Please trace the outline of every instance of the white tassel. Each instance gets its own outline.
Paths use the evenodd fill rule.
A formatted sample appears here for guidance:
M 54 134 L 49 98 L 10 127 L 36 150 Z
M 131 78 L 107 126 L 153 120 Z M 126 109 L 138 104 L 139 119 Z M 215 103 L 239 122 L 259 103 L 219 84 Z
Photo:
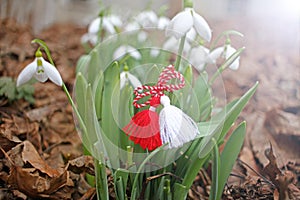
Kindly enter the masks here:
M 168 148 L 174 148 L 181 147 L 183 144 L 195 139 L 196 136 L 200 134 L 196 123 L 187 115 L 181 110 L 178 108 L 174 106 L 170 105 L 170 100 L 168 96 L 161 96 L 160 101 L 160 102 L 164 107 L 161 111 L 159 115 L 159 120 L 161 139 L 163 144 L 169 143 L 168 144 Z

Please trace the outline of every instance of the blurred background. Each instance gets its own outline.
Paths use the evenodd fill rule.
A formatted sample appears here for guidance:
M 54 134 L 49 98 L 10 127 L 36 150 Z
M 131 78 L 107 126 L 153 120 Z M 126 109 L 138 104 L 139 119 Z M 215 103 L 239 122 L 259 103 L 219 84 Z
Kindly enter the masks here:
M 263 126 L 271 115 L 266 113 L 279 110 L 295 115 L 297 120 L 285 119 L 283 126 L 296 127 L 289 134 L 297 138 L 290 140 L 277 140 L 278 146 L 289 151 L 291 142 L 296 142 L 294 152 L 299 152 L 300 125 L 295 123 L 300 117 L 300 20 L 300 0 L 209 0 L 194 0 L 194 9 L 200 13 L 209 23 L 215 37 L 225 30 L 234 29 L 244 34 L 244 38 L 232 37 L 232 45 L 237 48 L 243 46 L 247 47 L 242 55 L 240 67 L 237 72 L 225 71 L 223 78 L 228 101 L 240 96 L 258 80 L 260 84 L 258 90 L 248 108 L 242 116 L 247 120 L 249 132 L 255 128 L 261 120 Z M 129 1 L 119 0 L 105 0 L 100 4 L 98 0 L 0 0 L 0 18 L 14 18 L 19 24 L 29 24 L 35 34 L 39 34 L 44 30 L 56 24 L 72 24 L 85 29 L 92 19 L 96 18 L 101 8 L 110 7 L 112 12 L 123 17 L 124 21 L 129 16 L 146 9 L 152 9 L 158 13 L 163 5 L 167 6 L 166 14 L 171 18 L 182 9 L 182 2 L 178 0 Z M 263 135 L 263 130 L 255 130 L 250 143 L 265 142 L 252 152 L 263 151 L 272 139 L 266 136 L 260 141 L 255 140 L 257 134 Z M 282 158 L 290 156 L 299 161 L 299 155 L 291 153 L 286 154 L 282 153 Z
M 268 149 L 271 143 L 275 150 L 281 167 L 291 161 L 300 162 L 300 109 L 300 0 L 194 0 L 194 9 L 207 20 L 213 32 L 213 39 L 223 31 L 232 29 L 243 33 L 244 37 L 231 37 L 232 45 L 235 49 L 245 45 L 246 49 L 242 54 L 238 71 L 225 70 L 223 77 L 224 88 L 215 88 L 217 92 L 225 89 L 228 101 L 243 95 L 256 81 L 260 82 L 258 89 L 241 116 L 241 120 L 247 120 L 247 137 L 240 158 L 255 168 L 257 162 L 259 167 L 264 166 L 268 163 L 263 151 Z M 33 46 L 29 44 L 32 38 L 43 35 L 54 52 L 54 57 L 65 80 L 71 84 L 74 82 L 74 67 L 78 59 L 83 53 L 80 37 L 86 32 L 89 23 L 98 16 L 100 10 L 106 7 L 110 8 L 112 13 L 121 16 L 125 22 L 127 17 L 132 16 L 146 9 L 150 9 L 159 14 L 162 6 L 167 5 L 166 15 L 171 18 L 182 9 L 182 0 L 155 0 L 151 1 L 131 0 L 105 0 L 100 4 L 98 0 L 0 0 L 0 20 L 7 18 L 14 18 L 17 22 L 7 23 L 2 21 L 0 25 L 0 56 L 0 71 L 5 71 L 4 75 L 16 76 L 21 69 L 16 70 L 16 66 L 25 66 L 25 62 L 21 65 L 12 55 L 18 55 L 18 60 L 22 62 L 27 59 L 27 63 L 32 61 Z M 30 29 L 17 29 L 22 25 L 29 25 Z M 76 26 L 70 29 L 66 24 Z M 23 35 L 23 30 L 31 32 Z

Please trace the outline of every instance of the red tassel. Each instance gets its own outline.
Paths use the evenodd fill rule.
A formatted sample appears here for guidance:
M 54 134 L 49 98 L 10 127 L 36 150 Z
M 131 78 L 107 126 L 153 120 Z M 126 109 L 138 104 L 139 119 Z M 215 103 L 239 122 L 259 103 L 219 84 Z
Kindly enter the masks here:
M 148 110 L 144 110 L 139 112 L 135 115 L 132 118 L 128 125 L 126 125 L 123 129 L 123 130 L 126 134 L 130 136 L 130 140 L 134 141 L 135 144 L 140 144 L 140 146 L 144 149 L 153 150 L 162 145 L 162 142 L 160 137 L 159 118 L 158 114 L 155 111 L 156 107 L 160 104 L 160 97 L 152 97 L 151 101 L 150 102 L 150 107 Z

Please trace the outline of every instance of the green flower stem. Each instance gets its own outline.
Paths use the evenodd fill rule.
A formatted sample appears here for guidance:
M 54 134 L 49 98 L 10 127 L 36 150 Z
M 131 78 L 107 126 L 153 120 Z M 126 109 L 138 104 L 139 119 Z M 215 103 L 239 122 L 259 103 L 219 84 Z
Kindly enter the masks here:
M 233 30 L 228 30 L 223 32 L 215 39 L 215 40 L 212 44 L 210 50 L 213 50 L 216 46 L 221 38 L 225 36 L 227 39 L 229 36 L 230 35 L 237 35 L 241 37 L 245 36 L 241 33 L 237 31 Z
M 175 65 L 175 67 L 174 65 L 176 71 L 178 71 L 180 64 L 182 56 L 182 54 L 184 47 L 186 37 L 186 33 L 185 35 L 181 37 L 181 39 L 178 51 L 176 60 Z
M 78 118 L 80 125 L 80 126 L 83 130 L 83 134 L 84 132 L 86 135 L 87 130 L 85 125 L 74 102 L 73 101 L 71 96 L 67 88 L 63 82 L 62 87 L 62 88 L 67 96 L 68 99 L 75 113 Z M 32 43 L 36 43 L 40 45 L 40 46 L 37 51 L 39 51 L 41 46 L 43 48 L 47 56 L 50 63 L 54 66 L 56 66 L 55 65 L 51 56 L 51 54 L 49 49 L 45 42 L 39 39 L 35 39 L 30 42 Z
M 192 8 L 193 8 L 193 0 L 183 0 L 183 7 L 185 8 L 189 8 L 187 7 Z

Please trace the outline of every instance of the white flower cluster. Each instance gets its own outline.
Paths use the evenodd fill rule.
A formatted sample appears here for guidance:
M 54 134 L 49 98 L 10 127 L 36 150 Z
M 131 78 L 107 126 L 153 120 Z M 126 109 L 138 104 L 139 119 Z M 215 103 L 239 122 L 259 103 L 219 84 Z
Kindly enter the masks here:
M 119 16 L 111 14 L 111 15 L 99 17 L 92 21 L 88 28 L 88 32 L 82 38 L 82 42 L 89 42 L 93 45 L 96 45 L 99 41 L 99 31 L 102 30 L 108 35 L 116 34 L 118 29 L 120 31 L 139 33 L 137 35 L 137 40 L 142 43 L 147 40 L 148 34 L 144 29 L 150 28 L 154 28 L 165 31 L 165 33 L 168 38 L 162 46 L 163 49 L 173 52 L 177 52 L 180 42 L 180 38 L 185 37 L 185 41 L 183 51 L 182 53 L 188 58 L 190 62 L 197 70 L 202 71 L 207 64 L 216 64 L 218 58 L 223 58 L 227 59 L 237 51 L 229 44 L 225 44 L 225 45 L 211 50 L 204 46 L 203 43 L 205 41 L 209 43 L 212 38 L 212 32 L 206 20 L 193 9 L 191 8 L 187 8 L 177 14 L 170 20 L 169 18 L 162 16 L 159 17 L 155 12 L 148 10 L 141 12 L 126 24 L 124 24 Z M 142 59 L 141 53 L 134 47 L 130 45 L 123 45 L 115 49 L 113 56 L 113 60 L 119 60 L 126 55 L 128 55 L 137 61 Z M 138 79 L 127 71 L 121 74 L 121 88 L 123 87 L 125 82 L 127 81 L 134 86 L 138 85 Z M 239 57 L 228 67 L 231 69 L 236 70 L 239 66 Z M 156 57 L 160 54 L 159 49 L 152 49 L 149 56 Z

